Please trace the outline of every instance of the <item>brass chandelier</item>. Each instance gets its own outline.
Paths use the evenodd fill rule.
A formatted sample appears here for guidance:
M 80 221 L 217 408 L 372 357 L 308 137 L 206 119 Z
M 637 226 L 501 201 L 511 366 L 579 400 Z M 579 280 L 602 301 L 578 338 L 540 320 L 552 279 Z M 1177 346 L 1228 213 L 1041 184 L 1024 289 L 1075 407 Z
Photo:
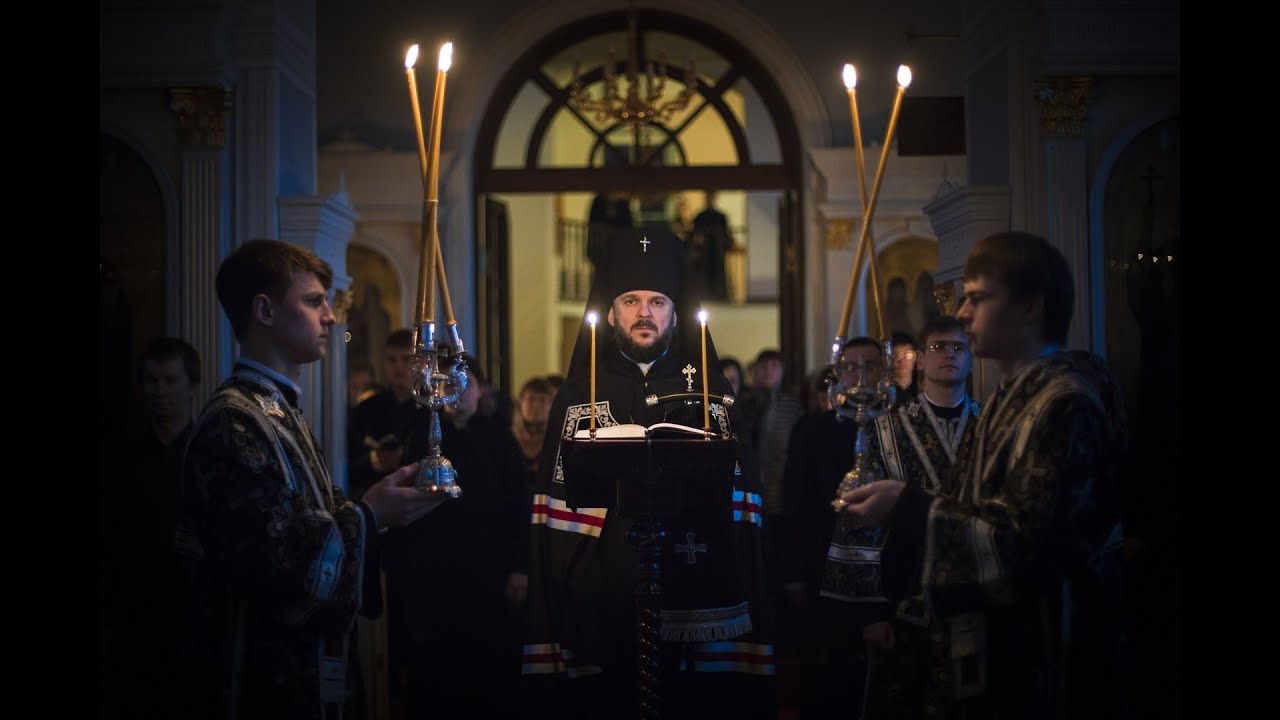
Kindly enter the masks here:
M 611 121 L 639 126 L 654 122 L 665 122 L 675 113 L 687 107 L 692 97 L 696 79 L 694 59 L 690 56 L 685 67 L 684 86 L 674 99 L 663 102 L 667 68 L 665 51 L 659 53 L 658 62 L 649 61 L 645 73 L 640 72 L 640 66 L 636 8 L 633 0 L 628 10 L 627 67 L 626 72 L 627 86 L 625 97 L 621 89 L 619 77 L 615 72 L 616 60 L 614 50 L 610 48 L 607 62 L 604 67 L 604 91 L 601 97 L 594 97 L 588 92 L 583 92 L 579 67 L 579 59 L 575 58 L 568 102 L 569 106 L 585 114 L 594 114 L 597 122 Z M 641 92 L 642 78 L 645 91 Z

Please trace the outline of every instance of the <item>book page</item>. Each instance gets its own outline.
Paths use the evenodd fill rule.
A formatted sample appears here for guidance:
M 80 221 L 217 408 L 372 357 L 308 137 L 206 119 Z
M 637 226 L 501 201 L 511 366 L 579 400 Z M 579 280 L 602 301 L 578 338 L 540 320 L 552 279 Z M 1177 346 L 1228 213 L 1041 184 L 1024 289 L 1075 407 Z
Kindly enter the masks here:
M 703 430 L 673 423 L 664 422 L 655 424 L 647 428 L 638 424 L 623 424 L 597 428 L 596 439 L 632 438 L 644 438 L 647 431 L 659 434 L 670 434 L 677 433 L 695 436 L 704 436 Z M 574 439 L 590 439 L 591 435 L 588 429 L 575 431 Z

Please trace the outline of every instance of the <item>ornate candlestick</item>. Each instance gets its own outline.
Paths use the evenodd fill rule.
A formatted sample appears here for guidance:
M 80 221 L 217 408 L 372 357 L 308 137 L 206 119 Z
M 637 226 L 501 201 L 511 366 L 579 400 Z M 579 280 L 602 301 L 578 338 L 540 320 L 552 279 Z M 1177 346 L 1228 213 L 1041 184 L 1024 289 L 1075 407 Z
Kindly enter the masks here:
M 869 468 L 867 453 L 867 433 L 870 423 L 891 410 L 896 398 L 896 389 L 893 382 L 894 361 L 891 340 L 885 340 L 882 344 L 885 368 L 878 382 L 869 382 L 865 362 L 859 362 L 847 370 L 855 373 L 852 384 L 846 381 L 842 372 L 837 372 L 837 378 L 828 389 L 829 399 L 839 418 L 852 420 L 857 426 L 854 466 L 844 476 L 837 489 L 835 498 L 831 503 L 834 510 L 840 513 L 847 504 L 841 496 L 849 491 L 878 479 Z

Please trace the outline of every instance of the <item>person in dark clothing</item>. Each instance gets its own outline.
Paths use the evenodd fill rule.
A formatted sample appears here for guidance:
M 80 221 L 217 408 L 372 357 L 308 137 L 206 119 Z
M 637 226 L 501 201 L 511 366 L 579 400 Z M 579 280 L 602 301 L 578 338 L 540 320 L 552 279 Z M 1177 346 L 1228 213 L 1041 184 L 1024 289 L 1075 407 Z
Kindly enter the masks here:
M 327 300 L 333 269 L 310 250 L 275 240 L 252 240 L 237 247 L 220 266 L 215 281 L 218 298 L 234 330 L 241 352 L 230 378 L 217 388 L 195 423 L 183 460 L 181 513 L 174 541 L 198 600 L 193 634 L 199 639 L 189 656 L 201 666 L 193 686 L 182 691 L 189 707 L 179 717 L 238 717 L 244 720 L 328 720 L 360 705 L 349 643 L 357 612 L 363 609 L 366 571 L 377 567 L 378 530 L 411 524 L 436 508 L 448 495 L 421 491 L 411 486 L 417 467 L 404 466 L 368 488 L 360 500 L 352 502 L 333 483 L 300 406 L 302 367 L 326 356 L 335 319 Z
M 723 492 L 724 508 L 688 507 L 665 521 L 668 537 L 659 541 L 664 585 L 658 634 L 661 713 L 671 718 L 774 717 L 772 615 L 763 575 L 760 487 L 751 452 L 734 437 L 740 418 L 723 398 L 729 384 L 717 370 L 713 338 L 706 337 L 707 365 L 701 364 L 697 298 L 682 287 L 683 242 L 669 232 L 645 230 L 609 247 L 586 308 L 599 311 L 607 333 L 597 346 L 595 403 L 600 429 L 633 424 L 647 427 L 663 422 L 703 429 L 705 411 L 713 432 L 738 461 L 720 477 L 690 477 L 687 482 L 705 482 Z M 530 613 L 522 666 L 534 717 L 604 718 L 628 717 L 636 710 L 641 670 L 637 640 L 637 551 L 627 536 L 633 521 L 619 508 L 569 506 L 562 440 L 587 431 L 591 415 L 590 330 L 579 333 L 566 383 L 553 402 L 540 475 L 532 504 Z M 707 372 L 711 404 L 663 403 L 660 399 L 691 392 Z
M 173 554 L 173 538 L 178 519 L 181 490 L 182 455 L 191 432 L 195 394 L 202 373 L 196 349 L 181 338 L 165 337 L 148 342 L 139 359 L 138 375 L 147 413 L 145 421 L 132 427 L 109 470 L 111 479 L 108 544 L 104 549 L 109 584 L 104 590 L 110 610 L 105 624 L 109 642 L 102 670 L 109 679 L 104 690 L 104 710 L 107 717 L 155 717 L 173 713 L 181 701 L 179 688 L 183 637 L 188 625 L 184 615 L 190 605 L 177 557 Z
M 386 339 L 384 351 L 384 371 L 389 388 L 358 404 L 350 413 L 348 425 L 348 486 L 351 496 L 358 499 L 368 487 L 405 462 L 416 462 L 422 458 L 404 454 L 405 433 L 417 414 L 418 407 L 412 395 L 413 334 L 411 330 L 401 329 L 390 334 Z
M 405 719 L 497 718 L 518 716 L 516 692 L 520 658 L 519 622 L 527 591 L 529 503 L 519 448 L 509 429 L 500 420 L 479 414 L 476 407 L 485 387 L 473 363 L 468 363 L 469 384 L 456 405 L 447 406 L 440 416 L 442 454 L 453 464 L 462 494 L 436 510 L 430 522 L 390 530 L 384 539 L 383 566 L 386 573 L 391 677 L 403 701 Z M 425 458 L 429 451 L 430 411 L 422 410 L 408 430 L 406 449 L 409 457 Z
M 1118 571 L 1123 543 L 1119 473 L 1127 442 L 1121 390 L 1103 359 L 1086 352 L 1063 350 L 1074 307 L 1074 283 L 1062 253 L 1038 235 L 1012 232 L 989 236 L 975 244 L 963 268 L 965 300 L 956 316 L 964 323 L 974 356 L 994 360 L 1002 374 L 1000 386 L 985 402 L 969 451 L 956 459 L 957 477 L 937 495 L 899 479 L 877 480 L 845 494 L 846 510 L 865 526 L 889 529 L 881 560 L 887 576 L 920 578 L 924 601 L 916 614 L 935 623 L 925 704 L 929 716 L 945 718 L 1079 717 L 1108 718 L 1124 716 L 1117 685 L 1120 638 Z

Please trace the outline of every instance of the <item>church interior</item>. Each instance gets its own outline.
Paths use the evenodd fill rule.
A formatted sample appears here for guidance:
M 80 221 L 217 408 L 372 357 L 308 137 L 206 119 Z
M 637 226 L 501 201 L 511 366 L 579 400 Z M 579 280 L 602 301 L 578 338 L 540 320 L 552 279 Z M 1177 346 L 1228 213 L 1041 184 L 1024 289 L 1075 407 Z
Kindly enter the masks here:
M 964 259 L 978 239 L 1011 229 L 1042 235 L 1068 259 L 1076 306 L 1065 345 L 1105 357 L 1123 387 L 1131 432 L 1143 447 L 1176 436 L 1180 269 L 1180 3 L 1176 0 L 903 0 L 698 0 L 385 0 L 370 3 L 300 0 L 102 2 L 100 6 L 100 402 L 136 420 L 145 413 L 138 356 L 157 337 L 180 337 L 196 349 L 202 369 L 192 413 L 231 372 L 238 346 L 214 292 L 214 273 L 233 248 L 260 237 L 310 248 L 335 271 L 329 300 L 338 321 L 325 358 L 302 370 L 303 409 L 337 485 L 346 485 L 352 377 L 384 384 L 383 343 L 390 332 L 413 326 L 424 238 L 423 127 L 439 125 L 437 232 L 458 329 L 488 388 L 509 405 L 530 379 L 564 374 L 584 320 L 595 246 L 617 226 L 668 230 L 685 240 L 718 353 L 747 365 L 763 350 L 777 349 L 794 392 L 826 365 L 846 294 L 854 296 L 850 336 L 916 335 L 927 321 L 961 306 Z M 1144 672 L 1133 671 L 1130 717 L 1180 717 L 1178 462 L 1156 458 L 1162 476 L 1133 491 L 1145 557 L 1129 638 Z M 361 646 L 370 719 L 397 717 L 378 644 Z M 996 390 L 1000 374 L 990 361 L 974 360 L 969 393 L 979 403 Z M 868 192 L 877 204 L 865 239 L 878 265 L 878 287 L 865 261 L 855 274 Z M 454 43 L 438 118 L 433 107 L 439 48 Z M 416 125 L 406 76 L 418 92 L 422 125 Z M 406 51 L 420 46 L 415 77 L 406 70 Z M 634 88 L 644 121 L 623 101 Z M 841 74 L 847 62 L 857 70 L 854 89 Z M 103 417 L 104 438 L 122 421 Z M 365 639 L 378 627 L 360 620 Z

